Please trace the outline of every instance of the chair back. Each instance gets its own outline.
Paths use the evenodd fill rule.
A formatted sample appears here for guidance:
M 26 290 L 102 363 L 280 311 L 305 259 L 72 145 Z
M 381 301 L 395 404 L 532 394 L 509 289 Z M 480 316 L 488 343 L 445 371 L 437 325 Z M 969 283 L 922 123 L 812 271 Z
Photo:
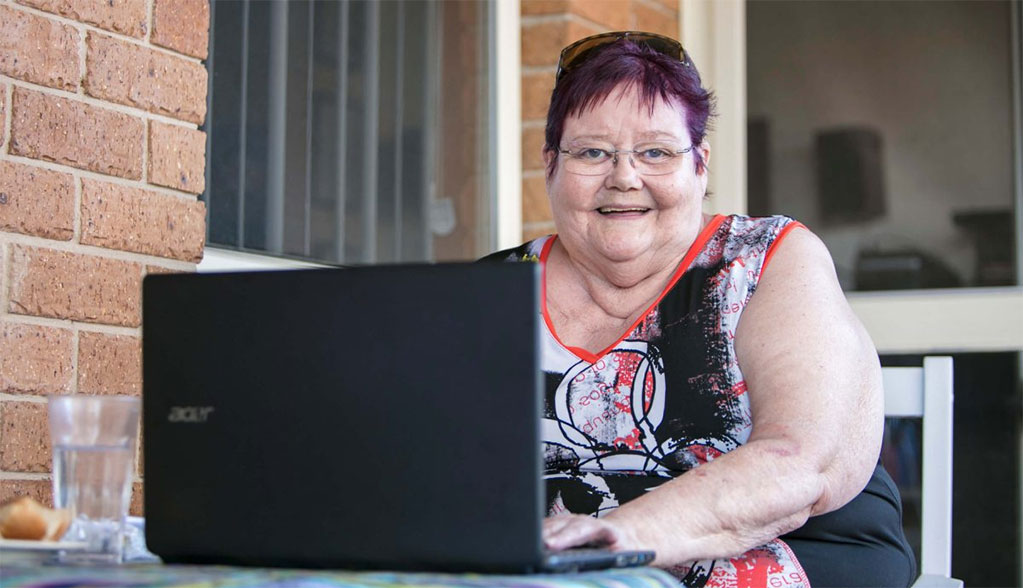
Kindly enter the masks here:
M 885 401 L 885 416 L 890 417 L 918 417 L 922 419 L 921 535 L 920 574 L 951 577 L 952 516 L 953 390 L 953 362 L 951 357 L 924 357 L 923 367 L 887 367 L 882 369 Z

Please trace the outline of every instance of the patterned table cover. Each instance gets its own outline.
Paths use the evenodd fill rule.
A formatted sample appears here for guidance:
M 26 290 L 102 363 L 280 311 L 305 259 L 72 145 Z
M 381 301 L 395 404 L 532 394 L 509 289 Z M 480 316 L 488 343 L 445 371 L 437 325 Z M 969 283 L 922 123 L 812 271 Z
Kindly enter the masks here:
M 102 567 L 73 567 L 54 565 L 8 565 L 0 561 L 0 588 L 124 588 L 128 587 L 187 588 L 322 588 L 355 587 L 384 588 L 402 586 L 425 588 L 449 587 L 470 588 L 518 587 L 527 588 L 678 588 L 678 581 L 663 570 L 649 567 L 631 568 L 569 574 L 537 575 L 502 575 L 294 570 L 213 566 L 193 566 L 150 564 L 131 564 Z

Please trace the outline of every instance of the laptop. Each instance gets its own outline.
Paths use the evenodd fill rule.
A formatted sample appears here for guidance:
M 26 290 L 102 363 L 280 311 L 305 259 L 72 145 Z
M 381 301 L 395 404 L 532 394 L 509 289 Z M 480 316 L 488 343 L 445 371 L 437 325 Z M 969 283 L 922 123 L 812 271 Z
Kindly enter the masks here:
M 143 285 L 143 420 L 147 547 L 167 562 L 327 568 L 531 573 L 643 564 L 653 559 L 653 553 L 600 551 L 545 553 L 540 534 L 545 505 L 540 430 L 542 395 L 538 337 L 539 267 L 534 264 L 467 263 L 267 272 L 149 275 Z

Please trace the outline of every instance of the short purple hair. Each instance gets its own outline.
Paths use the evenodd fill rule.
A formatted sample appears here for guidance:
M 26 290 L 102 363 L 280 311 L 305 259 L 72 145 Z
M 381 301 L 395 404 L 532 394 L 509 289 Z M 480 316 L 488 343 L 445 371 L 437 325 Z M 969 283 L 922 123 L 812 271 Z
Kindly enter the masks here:
M 611 44 L 599 47 L 596 54 L 574 68 L 566 71 L 557 82 L 552 95 L 547 117 L 544 151 L 558 153 L 566 118 L 592 108 L 607 98 L 617 88 L 635 86 L 638 90 L 641 103 L 652 110 L 657 97 L 667 102 L 678 101 L 684 108 L 685 120 L 693 145 L 701 145 L 709 128 L 709 121 L 714 115 L 714 98 L 712 92 L 703 87 L 699 73 L 687 54 L 684 63 L 644 45 L 624 38 Z M 700 151 L 694 150 L 697 171 L 703 170 L 704 163 Z M 549 176 L 555 169 L 557 160 L 555 156 L 546 170 Z

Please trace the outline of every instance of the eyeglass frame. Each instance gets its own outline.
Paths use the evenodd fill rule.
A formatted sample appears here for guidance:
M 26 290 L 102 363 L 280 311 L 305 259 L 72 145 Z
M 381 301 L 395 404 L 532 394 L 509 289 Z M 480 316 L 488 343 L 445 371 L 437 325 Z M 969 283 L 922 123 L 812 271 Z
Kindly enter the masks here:
M 592 35 L 576 41 L 562 49 L 559 58 L 556 75 L 556 83 L 568 71 L 586 62 L 592 55 L 579 62 L 580 57 L 597 48 L 607 46 L 624 39 L 632 40 L 652 49 L 663 55 L 674 58 L 687 67 L 691 67 L 691 61 L 688 54 L 680 42 L 670 37 L 654 33 L 638 31 L 617 31 Z M 591 46 L 573 53 L 580 45 L 601 41 Z M 655 41 L 666 44 L 672 51 L 665 51 L 663 47 L 650 42 Z
M 607 171 L 602 173 L 588 174 L 580 174 L 576 172 L 568 172 L 577 175 L 585 175 L 600 176 L 608 173 L 616 167 L 619 160 L 619 154 L 638 154 L 645 150 L 630 149 L 632 150 L 616 149 L 609 150 L 596 147 L 585 147 L 585 151 L 595 149 L 603 152 L 611 156 L 612 167 Z M 675 156 L 693 152 L 698 146 L 694 144 L 677 151 L 669 151 Z M 672 172 L 668 171 L 661 174 L 652 174 L 640 172 L 634 159 L 630 156 L 630 162 L 638 174 L 643 175 L 665 175 Z M 572 151 L 558 147 L 557 153 L 567 155 L 576 158 Z M 603 162 L 594 165 L 603 165 Z

